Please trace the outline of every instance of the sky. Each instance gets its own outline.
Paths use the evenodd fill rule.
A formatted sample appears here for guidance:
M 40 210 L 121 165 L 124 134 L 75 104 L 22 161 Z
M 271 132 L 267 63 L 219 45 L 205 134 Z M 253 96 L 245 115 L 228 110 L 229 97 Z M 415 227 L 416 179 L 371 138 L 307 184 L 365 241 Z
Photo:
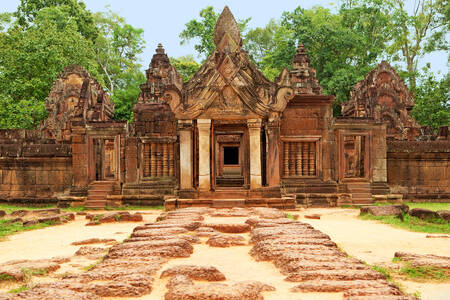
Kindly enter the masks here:
M 162 43 L 168 56 L 177 57 L 191 54 L 198 59 L 192 43 L 181 45 L 179 35 L 188 21 L 194 18 L 199 18 L 199 11 L 209 5 L 213 5 L 216 11 L 221 11 L 225 5 L 229 6 L 236 19 L 244 19 L 251 17 L 249 28 L 265 26 L 271 18 L 279 19 L 284 11 L 292 11 L 299 5 L 305 8 L 310 8 L 316 5 L 320 5 L 332 9 L 336 7 L 340 0 L 255 0 L 231 0 L 225 1 L 217 0 L 99 0 L 83 0 L 87 7 L 91 12 L 104 11 L 106 6 L 126 19 L 126 22 L 135 27 L 144 29 L 144 38 L 146 42 L 146 48 L 140 56 L 141 62 L 144 66 L 148 66 L 158 43 Z M 428 55 L 423 59 L 422 64 L 430 61 L 433 72 L 447 73 L 447 55 L 443 52 Z M 21 0 L 0 0 L 0 12 L 11 12 L 15 11 Z M 411 7 L 414 0 L 406 0 Z

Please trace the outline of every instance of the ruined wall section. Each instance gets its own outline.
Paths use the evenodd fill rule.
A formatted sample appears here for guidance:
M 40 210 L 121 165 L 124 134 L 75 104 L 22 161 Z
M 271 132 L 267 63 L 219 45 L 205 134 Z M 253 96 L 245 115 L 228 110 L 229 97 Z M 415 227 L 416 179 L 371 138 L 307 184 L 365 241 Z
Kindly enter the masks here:
M 69 191 L 73 183 L 72 135 L 72 122 L 76 119 L 78 123 L 84 124 L 89 121 L 108 121 L 112 119 L 113 113 L 113 105 L 99 83 L 93 78 L 81 67 L 74 64 L 65 68 L 58 76 L 46 100 L 46 106 L 48 113 L 48 118 L 41 123 L 36 130 L 0 130 L 0 201 L 37 203 L 42 202 L 56 202 L 59 195 Z
M 423 141 L 416 141 L 412 142 L 404 141 L 387 141 L 387 174 L 389 187 L 392 193 L 396 193 L 403 194 L 403 199 L 410 201 L 417 201 L 450 202 L 450 140 Z
M 70 188 L 72 180 L 72 169 L 71 144 L 58 144 L 51 140 L 45 140 L 41 138 L 40 132 L 32 130 L 0 130 L 0 202 L 21 202 L 31 204 L 57 202 L 56 196 L 61 193 Z

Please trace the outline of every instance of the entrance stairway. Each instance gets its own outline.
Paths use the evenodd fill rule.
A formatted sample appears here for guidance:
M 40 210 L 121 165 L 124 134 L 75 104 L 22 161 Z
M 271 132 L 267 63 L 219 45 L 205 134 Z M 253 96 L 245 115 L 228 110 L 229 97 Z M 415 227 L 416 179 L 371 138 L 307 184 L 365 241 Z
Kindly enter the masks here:
M 347 187 L 348 191 L 352 194 L 352 203 L 356 205 L 362 205 L 371 204 L 373 203 L 371 190 L 371 186 L 369 182 L 350 182 L 352 183 L 347 183 Z
M 113 181 L 95 181 L 89 185 L 88 194 L 85 206 L 89 209 L 104 209 L 106 205 L 107 201 L 107 196 L 113 194 L 114 190 L 115 182 Z

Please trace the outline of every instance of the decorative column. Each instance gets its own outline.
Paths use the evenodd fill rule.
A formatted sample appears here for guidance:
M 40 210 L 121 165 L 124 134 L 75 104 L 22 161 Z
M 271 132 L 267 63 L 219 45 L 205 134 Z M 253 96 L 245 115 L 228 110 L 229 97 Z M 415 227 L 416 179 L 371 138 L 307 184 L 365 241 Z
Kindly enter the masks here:
M 248 122 L 250 146 L 250 188 L 253 189 L 260 188 L 262 180 L 261 179 L 261 148 L 260 150 L 261 144 L 260 138 L 261 126 L 261 119 L 249 119 Z
M 269 119 L 267 126 L 267 175 L 266 173 L 267 178 L 267 182 L 268 186 L 280 186 L 280 163 L 279 158 L 280 154 L 279 145 L 280 141 L 279 140 L 280 125 L 279 120 Z
M 178 126 L 180 141 L 180 189 L 185 190 L 192 189 L 192 160 L 193 162 L 192 153 L 192 120 L 178 120 Z
M 199 189 L 205 191 L 210 191 L 210 135 L 211 119 L 198 119 L 197 122 L 198 131 L 199 147 L 198 152 L 199 150 Z

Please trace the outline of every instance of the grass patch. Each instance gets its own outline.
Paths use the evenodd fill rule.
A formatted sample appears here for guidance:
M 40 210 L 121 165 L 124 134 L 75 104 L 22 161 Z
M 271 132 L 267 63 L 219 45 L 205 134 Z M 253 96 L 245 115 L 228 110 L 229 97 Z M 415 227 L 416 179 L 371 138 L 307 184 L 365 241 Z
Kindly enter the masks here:
M 412 266 L 411 262 L 402 260 L 402 258 L 394 257 L 391 261 L 400 265 L 397 267 L 385 268 L 391 275 L 397 278 L 410 280 L 417 281 L 429 281 L 450 282 L 450 270 L 442 268 L 431 266 L 417 266 L 419 267 Z
M 37 207 L 23 206 L 14 205 L 6 204 L 0 204 L 0 210 L 4 210 L 7 214 L 11 214 L 9 213 L 19 210 L 37 210 L 50 208 L 54 208 L 57 206 L 53 205 L 49 205 Z
M 286 213 L 286 218 L 292 219 L 293 220 L 297 220 L 295 216 L 289 213 Z
M 422 220 L 418 218 L 411 216 L 408 214 L 403 214 L 403 220 L 394 216 L 374 216 L 370 214 L 365 214 L 358 217 L 364 220 L 376 220 L 386 224 L 392 225 L 392 226 L 404 229 L 411 231 L 419 232 L 432 233 L 439 233 L 450 234 L 450 222 L 441 219 L 431 220 Z
M 409 262 L 406 262 L 404 266 L 400 269 L 398 273 L 412 279 L 427 279 L 439 281 L 450 281 L 450 272 L 445 269 L 436 267 L 428 266 L 413 267 Z
M 345 204 L 346 205 L 342 205 L 339 207 L 346 209 L 360 209 L 360 206 Z
M 14 289 L 9 290 L 8 293 L 18 293 L 23 292 L 29 290 L 29 287 L 26 285 L 22 285 L 21 287 Z
M 391 270 L 387 268 L 375 265 L 373 265 L 372 268 L 373 270 L 378 272 L 382 274 L 386 277 L 386 280 L 391 281 Z
M 0 238 L 5 237 L 9 235 L 11 235 L 17 232 L 27 231 L 37 229 L 39 229 L 51 226 L 56 224 L 56 222 L 52 221 L 45 222 L 43 223 L 39 223 L 34 225 L 24 226 L 19 222 L 11 223 L 7 220 L 0 220 Z
M 12 276 L 7 274 L 0 274 L 0 282 L 3 281 L 13 281 L 16 279 Z
M 450 203 L 443 203 L 423 202 L 404 202 L 401 204 L 403 204 L 407 205 L 410 209 L 417 208 L 421 208 L 428 209 L 433 211 L 444 210 L 450 210 Z M 395 205 L 400 203 L 380 202 L 376 202 L 372 205 L 379 206 Z
M 124 206 L 107 206 L 106 205 L 105 210 L 111 211 L 122 210 L 120 211 L 127 210 L 163 210 L 164 208 L 164 206 L 142 206 L 130 205 L 126 205 Z

